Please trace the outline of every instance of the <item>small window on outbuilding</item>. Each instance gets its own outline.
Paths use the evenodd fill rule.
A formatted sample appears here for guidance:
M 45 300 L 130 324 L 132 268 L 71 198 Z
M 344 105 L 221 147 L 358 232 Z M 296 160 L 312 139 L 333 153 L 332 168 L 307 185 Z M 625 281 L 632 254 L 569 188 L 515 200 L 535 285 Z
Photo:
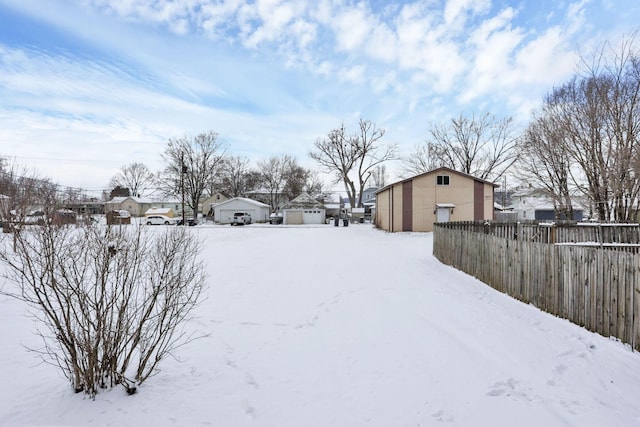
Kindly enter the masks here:
M 449 185 L 450 183 L 450 177 L 447 175 L 438 175 L 437 178 L 437 185 Z

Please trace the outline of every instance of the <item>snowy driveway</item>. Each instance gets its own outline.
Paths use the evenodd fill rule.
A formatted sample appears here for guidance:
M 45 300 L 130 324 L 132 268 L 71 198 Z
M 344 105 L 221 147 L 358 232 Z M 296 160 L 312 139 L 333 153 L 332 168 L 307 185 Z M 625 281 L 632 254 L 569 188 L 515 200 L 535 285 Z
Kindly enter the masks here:
M 3 384 L 0 396 L 0 425 L 26 424 L 144 426 L 425 426 L 440 425 L 465 426 L 640 426 L 640 356 L 618 343 L 593 334 L 497 292 L 470 277 L 440 264 L 431 254 L 432 234 L 388 234 L 360 224 L 347 227 L 293 227 L 252 225 L 244 227 L 197 226 L 192 229 L 206 242 L 203 256 L 209 265 L 210 287 L 192 326 L 208 336 L 179 349 L 180 362 L 169 360 L 162 365 L 163 372 L 148 381 L 132 398 L 118 389 L 98 395 L 95 403 L 72 394 L 53 368 L 36 364 L 20 345 L 35 340 L 29 333 L 33 328 L 16 302 L 0 299 L 0 338 L 7 348 L 0 357 Z

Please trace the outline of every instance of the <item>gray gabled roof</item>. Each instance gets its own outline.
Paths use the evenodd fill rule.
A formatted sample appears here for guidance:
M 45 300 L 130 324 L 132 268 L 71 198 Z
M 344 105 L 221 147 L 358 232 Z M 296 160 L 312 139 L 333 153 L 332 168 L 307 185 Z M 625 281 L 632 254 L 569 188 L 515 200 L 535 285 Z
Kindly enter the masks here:
M 255 206 L 260 207 L 265 207 L 270 208 L 270 205 L 255 200 L 248 198 L 240 197 L 236 197 L 231 199 L 215 204 L 215 207 L 223 206 L 230 203 L 234 201 L 242 201 Z
M 307 193 L 302 193 L 297 197 L 290 201 L 284 205 L 285 208 L 290 207 L 308 207 L 312 206 L 314 207 L 323 206 L 323 203 L 317 200 Z
M 149 199 L 146 199 L 133 196 L 120 196 L 112 198 L 109 202 L 108 200 L 105 204 L 117 204 L 122 203 L 126 200 L 129 199 L 139 204 L 149 204 L 154 202 Z

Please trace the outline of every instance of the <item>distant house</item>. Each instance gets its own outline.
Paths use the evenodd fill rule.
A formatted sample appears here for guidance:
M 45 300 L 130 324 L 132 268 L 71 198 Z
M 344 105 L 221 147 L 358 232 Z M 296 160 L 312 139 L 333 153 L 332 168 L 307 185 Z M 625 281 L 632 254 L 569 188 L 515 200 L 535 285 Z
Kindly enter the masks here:
M 494 190 L 498 185 L 446 167 L 441 167 L 433 170 L 387 186 L 376 192 L 375 223 L 377 227 L 391 232 L 404 231 L 432 231 L 435 222 L 486 220 L 492 220 L 494 216 Z
M 584 216 L 584 209 L 576 205 L 573 206 L 573 218 L 567 218 L 563 215 L 558 213 L 555 208 L 553 200 L 548 193 L 541 189 L 529 188 L 523 188 L 515 192 L 511 195 L 512 201 L 512 211 L 517 214 L 518 220 L 535 220 L 542 221 L 565 220 L 582 221 Z
M 213 206 L 228 200 L 231 198 L 226 195 L 220 192 L 212 195 L 212 196 L 205 198 L 202 202 L 202 214 L 210 216 L 209 213 L 213 214 Z
M 153 206 L 153 202 L 151 200 L 130 196 L 119 196 L 121 197 L 116 197 L 105 203 L 105 213 L 108 214 L 108 212 L 125 210 L 129 212 L 132 217 L 142 217 L 146 211 Z
M 182 206 L 181 201 L 173 200 L 154 200 L 129 196 L 126 197 L 115 197 L 111 200 L 105 203 L 105 214 L 114 211 L 126 210 L 130 213 L 132 217 L 143 217 L 149 209 L 171 209 L 174 216 L 182 216 Z M 189 212 L 188 206 L 185 206 L 185 211 Z M 188 213 L 189 217 L 192 214 Z
M 229 224 L 234 213 L 238 211 L 250 213 L 253 222 L 266 222 L 269 220 L 270 210 L 270 206 L 252 199 L 240 197 L 236 197 L 217 204 L 213 206 L 213 221 L 220 224 Z
M 375 205 L 376 193 L 377 192 L 379 188 L 377 187 L 369 187 L 363 191 L 362 194 L 362 202 L 364 206 L 370 205 L 369 206 Z
M 255 189 L 246 192 L 246 197 L 267 204 L 269 204 L 274 212 L 278 212 L 290 201 L 286 193 L 281 191 L 270 190 L 263 188 Z
M 364 209 L 363 214 L 363 218 L 369 220 L 373 218 L 375 210 L 376 204 L 376 193 L 379 188 L 377 187 L 369 187 L 363 191 L 362 203 Z
M 182 215 L 182 204 L 181 200 L 173 199 L 175 200 L 153 200 L 152 208 L 163 209 L 171 209 L 176 217 Z M 189 216 L 193 215 L 191 210 L 185 203 L 185 211 Z

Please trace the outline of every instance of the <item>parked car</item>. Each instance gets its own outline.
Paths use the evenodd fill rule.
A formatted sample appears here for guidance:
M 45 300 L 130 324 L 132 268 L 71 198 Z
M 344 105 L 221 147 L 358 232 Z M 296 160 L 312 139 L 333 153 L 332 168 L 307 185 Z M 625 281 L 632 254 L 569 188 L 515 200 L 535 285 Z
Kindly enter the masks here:
M 250 214 L 246 212 L 235 212 L 232 217 L 231 220 L 231 225 L 241 225 L 250 224 L 252 223 L 252 219 Z
M 176 219 L 163 215 L 152 215 L 147 217 L 145 221 L 147 225 L 176 225 L 177 221 Z
M 46 216 L 44 211 L 32 211 L 28 213 L 27 213 L 24 218 L 24 223 L 27 224 L 39 225 L 43 225 L 48 222 L 49 222 L 49 220 Z
M 283 218 L 282 214 L 280 214 L 272 213 L 270 216 L 269 223 L 272 224 L 283 224 Z
M 186 222 L 188 226 L 194 226 L 198 224 L 198 222 L 196 219 L 192 218 L 188 218 L 187 217 Z M 177 220 L 177 225 L 183 225 L 183 221 L 181 217 L 180 219 Z

